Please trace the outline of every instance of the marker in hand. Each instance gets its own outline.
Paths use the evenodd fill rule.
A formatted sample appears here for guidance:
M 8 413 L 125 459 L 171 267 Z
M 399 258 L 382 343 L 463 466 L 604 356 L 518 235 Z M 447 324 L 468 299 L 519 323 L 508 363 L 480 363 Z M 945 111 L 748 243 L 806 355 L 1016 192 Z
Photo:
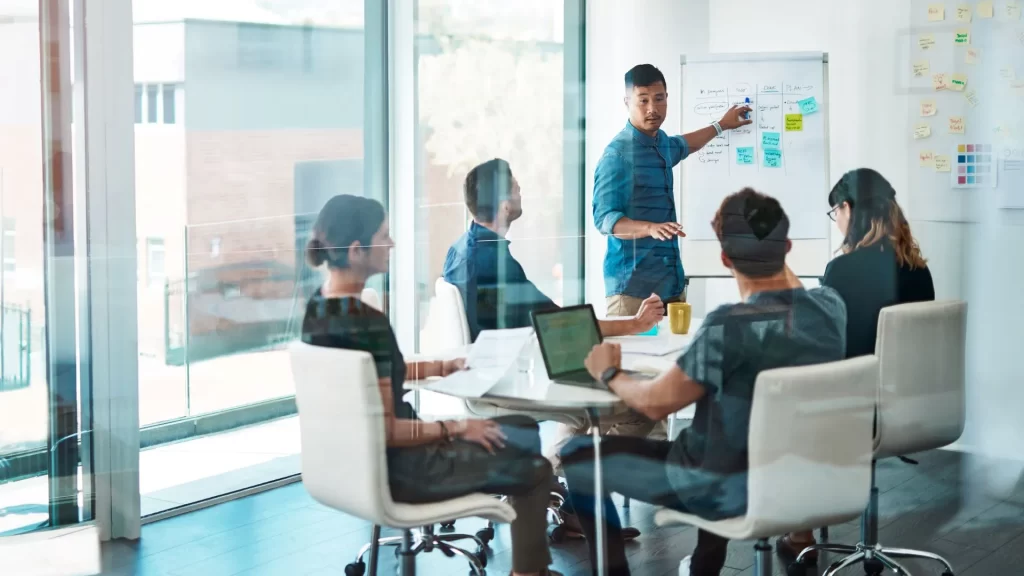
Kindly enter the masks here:
M 745 97 L 745 105 L 749 107 L 751 103 L 751 101 L 749 97 Z M 748 112 L 744 114 L 744 119 L 750 120 L 750 113 Z

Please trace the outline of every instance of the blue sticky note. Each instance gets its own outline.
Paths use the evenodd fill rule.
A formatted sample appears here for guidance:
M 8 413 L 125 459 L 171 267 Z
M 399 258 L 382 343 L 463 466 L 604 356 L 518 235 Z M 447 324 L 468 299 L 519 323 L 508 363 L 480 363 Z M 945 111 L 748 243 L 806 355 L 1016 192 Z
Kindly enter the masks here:
M 737 147 L 737 163 L 741 165 L 751 165 L 755 164 L 755 153 L 753 147 Z
M 798 105 L 802 114 L 806 116 L 807 115 L 815 113 L 819 110 L 817 101 L 814 96 L 798 101 Z
M 969 176 L 968 179 L 968 184 L 975 184 L 976 182 L 976 177 L 974 176 Z
M 780 144 L 781 138 L 780 133 L 776 132 L 762 132 L 762 146 L 767 147 L 772 147 L 777 148 Z
M 659 327 L 656 323 L 650 330 L 636 334 L 639 336 L 657 336 L 659 332 Z
M 971 166 L 967 166 L 967 170 L 969 174 L 974 174 L 976 171 L 976 167 L 972 165 Z
M 764 154 L 764 166 L 768 168 L 777 168 L 781 167 L 782 161 L 782 151 L 774 148 L 766 148 L 763 150 Z

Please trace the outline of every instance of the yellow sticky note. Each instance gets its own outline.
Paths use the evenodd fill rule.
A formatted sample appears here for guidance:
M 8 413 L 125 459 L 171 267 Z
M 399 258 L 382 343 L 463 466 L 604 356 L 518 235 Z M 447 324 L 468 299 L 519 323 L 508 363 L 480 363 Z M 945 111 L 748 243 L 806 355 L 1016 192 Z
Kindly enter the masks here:
M 968 64 L 973 64 L 977 62 L 980 57 L 980 52 L 978 48 L 970 47 L 966 50 L 965 61 Z
M 803 130 L 803 114 L 785 114 L 785 131 L 790 132 Z
M 959 4 L 956 10 L 956 16 L 958 21 L 963 22 L 971 22 L 972 18 L 972 10 L 970 6 L 966 4 Z
M 957 91 L 961 91 L 965 90 L 968 81 L 966 74 L 953 74 L 951 81 L 949 82 L 949 86 L 952 90 Z
M 924 139 L 930 137 L 931 133 L 930 125 L 926 124 L 917 124 L 914 129 L 914 139 Z
M 1000 125 L 993 129 L 993 133 L 996 137 L 1000 139 L 1004 139 L 1008 138 L 1012 136 L 1012 132 L 1009 126 L 1005 125 Z
M 949 119 L 949 134 L 965 134 L 965 119 L 961 116 L 950 116 Z
M 955 44 L 964 44 L 962 45 L 970 44 L 970 30 L 965 28 L 963 29 L 959 29 L 955 32 L 955 36 L 954 38 Z
M 943 4 L 932 4 L 928 6 L 928 21 L 934 22 L 943 21 L 945 20 L 945 9 Z
M 934 47 L 936 42 L 933 34 L 927 34 L 925 35 L 921 35 L 918 40 L 920 49 L 923 50 L 929 50 Z
M 937 115 L 937 107 L 936 100 L 931 99 L 921 101 L 920 106 L 920 115 L 923 117 L 929 117 Z
M 936 91 L 948 89 L 948 75 L 944 73 L 938 73 L 932 75 L 933 87 Z
M 934 164 L 936 172 L 951 172 L 951 160 L 950 156 L 946 155 L 934 155 Z
M 959 145 L 958 146 L 958 153 L 965 153 L 967 149 L 967 147 L 965 144 L 961 144 Z
M 1012 20 L 1019 20 L 1021 16 L 1021 8 L 1019 4 L 1013 0 L 1009 0 L 1005 6 L 1007 19 Z
M 977 11 L 979 18 L 993 18 L 994 14 L 994 9 L 992 1 L 983 1 L 978 4 Z
M 972 107 L 975 108 L 979 105 L 980 101 L 976 89 L 972 89 L 965 92 L 965 98 Z
M 925 168 L 934 168 L 935 164 L 935 157 L 934 152 L 930 151 L 921 151 L 919 154 L 920 167 Z
M 922 77 L 926 76 L 930 69 L 929 62 L 925 60 L 923 61 L 913 62 L 913 73 L 914 77 Z

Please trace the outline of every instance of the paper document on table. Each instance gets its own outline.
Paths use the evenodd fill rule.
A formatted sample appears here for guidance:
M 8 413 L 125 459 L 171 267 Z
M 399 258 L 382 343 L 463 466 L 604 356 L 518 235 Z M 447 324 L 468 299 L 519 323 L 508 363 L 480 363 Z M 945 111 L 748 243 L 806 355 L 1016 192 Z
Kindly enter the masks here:
M 630 337 L 619 337 L 607 338 L 606 341 L 620 344 L 622 354 L 632 354 L 650 356 L 664 356 L 676 352 L 680 352 L 686 348 L 686 342 L 681 342 L 677 339 L 656 339 L 648 337 Z
M 466 364 L 473 369 L 498 369 L 503 371 L 514 363 L 520 356 L 533 334 L 533 328 L 520 328 L 522 329 L 488 330 L 481 331 L 471 348 Z
M 505 371 L 497 369 L 483 369 L 479 370 L 467 370 L 456 372 L 442 379 L 429 382 L 424 388 L 432 391 L 459 398 L 480 398 L 494 387 L 498 380 L 504 376 Z

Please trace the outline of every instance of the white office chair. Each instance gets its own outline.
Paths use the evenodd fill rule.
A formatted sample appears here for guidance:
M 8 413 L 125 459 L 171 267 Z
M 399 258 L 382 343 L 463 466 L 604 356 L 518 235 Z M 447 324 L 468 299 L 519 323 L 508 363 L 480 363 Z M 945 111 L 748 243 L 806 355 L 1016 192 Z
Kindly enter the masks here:
M 859 516 L 867 502 L 871 478 L 872 424 L 878 376 L 878 362 L 873 356 L 824 364 L 771 370 L 760 373 L 755 386 L 748 438 L 749 478 L 747 515 L 719 521 L 709 521 L 696 516 L 666 509 L 657 512 L 655 519 L 659 525 L 685 523 L 732 540 L 755 539 L 755 576 L 772 576 L 772 549 L 766 538 L 794 531 L 805 530 L 828 524 L 846 522 Z
M 421 333 L 420 343 L 421 353 L 430 354 L 464 348 L 472 343 L 472 339 L 467 317 L 461 294 L 457 287 L 445 281 L 443 277 L 437 279 L 435 283 L 435 294 L 431 301 L 426 325 Z
M 360 298 L 362 302 L 378 311 L 383 311 L 382 302 L 380 296 L 376 290 L 372 288 L 365 288 L 362 292 Z
M 489 495 L 477 494 L 429 504 L 396 503 L 391 498 L 388 478 L 383 411 L 375 366 L 369 353 L 313 346 L 295 342 L 290 350 L 300 424 L 302 476 L 305 487 L 316 500 L 327 506 L 374 523 L 372 539 L 345 570 L 346 576 L 359 576 L 365 573 L 364 555 L 370 551 L 369 574 L 375 576 L 378 546 L 399 546 L 401 575 L 415 574 L 415 554 L 439 549 L 449 555 L 457 554 L 466 558 L 476 575 L 483 576 L 486 563 L 482 542 L 474 536 L 461 534 L 434 534 L 433 525 L 453 518 L 480 517 L 496 522 L 510 523 L 516 517 L 512 507 Z M 450 541 L 472 539 L 480 546 L 475 553 L 452 546 Z M 380 526 L 402 529 L 400 537 L 380 538 Z M 415 535 L 413 528 L 421 528 Z
M 880 365 L 877 424 L 874 441 L 874 460 L 944 447 L 958 440 L 963 432 L 966 414 L 965 399 L 965 357 L 967 304 L 961 300 L 905 304 L 884 308 L 879 317 L 875 354 Z M 855 546 L 828 545 L 829 550 L 851 554 L 832 565 L 838 570 L 863 561 L 867 574 L 880 574 L 885 567 L 903 576 L 909 574 L 895 558 L 922 558 L 936 561 L 944 566 L 943 576 L 953 576 L 952 566 L 940 556 L 924 551 L 883 547 L 878 542 L 878 490 L 874 483 L 874 462 L 870 500 L 862 520 L 861 542 Z M 797 560 L 791 572 L 802 574 L 805 552 Z

